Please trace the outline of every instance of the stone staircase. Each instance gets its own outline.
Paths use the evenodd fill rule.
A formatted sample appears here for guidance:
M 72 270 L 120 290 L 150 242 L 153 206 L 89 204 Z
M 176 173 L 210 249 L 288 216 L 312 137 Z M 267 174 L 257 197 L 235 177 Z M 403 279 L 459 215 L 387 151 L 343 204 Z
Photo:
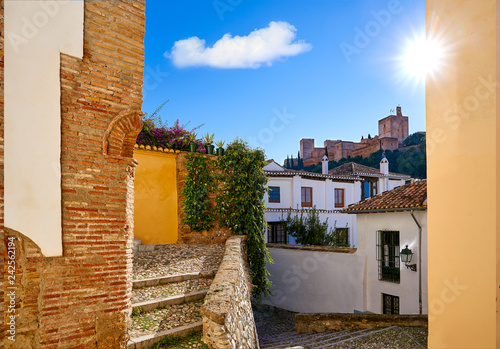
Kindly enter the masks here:
M 137 348 L 146 348 L 168 336 L 177 336 L 184 337 L 193 332 L 202 330 L 202 319 L 200 311 L 205 296 L 217 270 L 180 274 L 152 278 L 133 281 L 132 310 L 132 322 L 130 332 L 131 338 L 128 345 L 128 349 Z
M 222 256 L 223 250 L 208 246 L 182 246 L 174 244 L 168 245 L 142 245 L 139 239 L 134 239 L 134 276 L 132 292 L 132 319 L 129 329 L 130 340 L 127 348 L 148 348 L 159 342 L 169 341 L 174 342 L 178 341 L 178 337 L 191 337 L 186 341 L 198 343 L 200 335 L 191 336 L 194 332 L 198 332 L 203 330 L 201 310 L 205 297 L 215 275 Z
M 391 330 L 396 328 L 396 326 L 379 329 L 365 329 L 356 331 L 344 330 L 346 331 L 317 333 L 297 334 L 294 332 L 283 333 L 278 335 L 274 335 L 267 337 L 260 338 L 260 349 L 278 349 L 282 348 L 295 349 L 311 349 L 334 348 L 338 345 L 378 333 L 385 331 Z

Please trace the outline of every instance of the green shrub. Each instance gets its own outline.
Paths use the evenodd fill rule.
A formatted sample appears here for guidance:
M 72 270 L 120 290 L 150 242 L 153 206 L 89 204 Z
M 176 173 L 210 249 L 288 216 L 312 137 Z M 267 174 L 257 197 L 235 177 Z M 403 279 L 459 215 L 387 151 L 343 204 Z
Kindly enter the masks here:
M 211 160 L 199 153 L 189 153 L 186 157 L 187 176 L 182 190 L 184 197 L 183 204 L 183 208 L 185 215 L 183 219 L 183 223 L 188 225 L 192 231 L 198 231 L 209 230 L 214 226 L 213 223 L 215 217 L 209 194 L 214 191 L 214 167 Z
M 250 149 L 247 143 L 238 139 L 228 145 L 224 156 L 218 158 L 218 167 L 221 171 L 219 177 L 223 182 L 216 200 L 220 226 L 228 227 L 231 232 L 238 235 L 247 235 L 246 244 L 252 283 L 254 287 L 252 292 L 258 301 L 264 295 L 270 295 L 270 289 L 271 283 L 267 276 L 269 274 L 266 268 L 266 263 L 272 261 L 265 243 L 265 234 L 266 222 L 264 216 L 265 207 L 264 202 L 265 186 L 267 179 L 263 170 L 265 163 L 265 157 L 263 151 Z

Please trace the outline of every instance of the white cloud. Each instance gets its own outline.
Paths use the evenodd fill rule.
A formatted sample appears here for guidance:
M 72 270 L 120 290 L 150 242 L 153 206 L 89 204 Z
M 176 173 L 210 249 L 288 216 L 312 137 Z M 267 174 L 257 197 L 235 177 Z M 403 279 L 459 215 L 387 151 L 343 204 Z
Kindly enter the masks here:
M 228 32 L 211 47 L 206 47 L 205 40 L 193 37 L 175 42 L 170 54 L 165 51 L 165 57 L 172 59 L 174 65 L 180 68 L 206 66 L 224 69 L 247 68 L 258 68 L 262 66 L 270 66 L 274 62 L 283 58 L 300 54 L 311 50 L 312 45 L 300 40 L 293 42 L 296 37 L 296 27 L 286 22 L 276 22 L 272 21 L 267 28 L 253 30 L 248 36 L 232 36 Z

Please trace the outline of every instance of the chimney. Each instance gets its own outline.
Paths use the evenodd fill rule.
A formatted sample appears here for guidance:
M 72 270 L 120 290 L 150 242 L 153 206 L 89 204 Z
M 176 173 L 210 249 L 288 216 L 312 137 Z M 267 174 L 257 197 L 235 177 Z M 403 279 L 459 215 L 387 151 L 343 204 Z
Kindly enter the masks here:
M 380 173 L 386 176 L 389 174 L 389 163 L 384 154 L 383 157 L 380 162 Z
M 380 162 L 380 173 L 385 177 L 380 178 L 380 193 L 384 192 L 388 190 L 388 185 L 389 163 L 387 159 L 383 153 L 383 156 Z
M 396 112 L 397 116 L 402 116 L 401 106 L 398 105 L 396 109 Z
M 329 161 L 327 156 L 325 154 L 322 159 L 322 174 L 328 174 L 328 161 Z

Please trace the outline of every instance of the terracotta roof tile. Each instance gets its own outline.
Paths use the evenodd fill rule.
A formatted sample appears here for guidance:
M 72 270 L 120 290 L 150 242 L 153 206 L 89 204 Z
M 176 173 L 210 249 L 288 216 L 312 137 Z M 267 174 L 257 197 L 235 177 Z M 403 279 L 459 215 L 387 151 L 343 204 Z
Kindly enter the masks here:
M 401 186 L 389 191 L 380 194 L 355 204 L 352 204 L 343 210 L 349 213 L 360 213 L 364 211 L 381 210 L 405 209 L 420 208 L 427 208 L 427 181 L 423 180 Z
M 360 164 L 353 162 L 349 162 L 329 170 L 329 174 L 336 175 L 347 175 L 370 176 L 372 175 L 378 177 L 382 175 L 379 169 Z M 389 176 L 405 178 L 409 179 L 410 176 L 402 174 L 389 172 Z

